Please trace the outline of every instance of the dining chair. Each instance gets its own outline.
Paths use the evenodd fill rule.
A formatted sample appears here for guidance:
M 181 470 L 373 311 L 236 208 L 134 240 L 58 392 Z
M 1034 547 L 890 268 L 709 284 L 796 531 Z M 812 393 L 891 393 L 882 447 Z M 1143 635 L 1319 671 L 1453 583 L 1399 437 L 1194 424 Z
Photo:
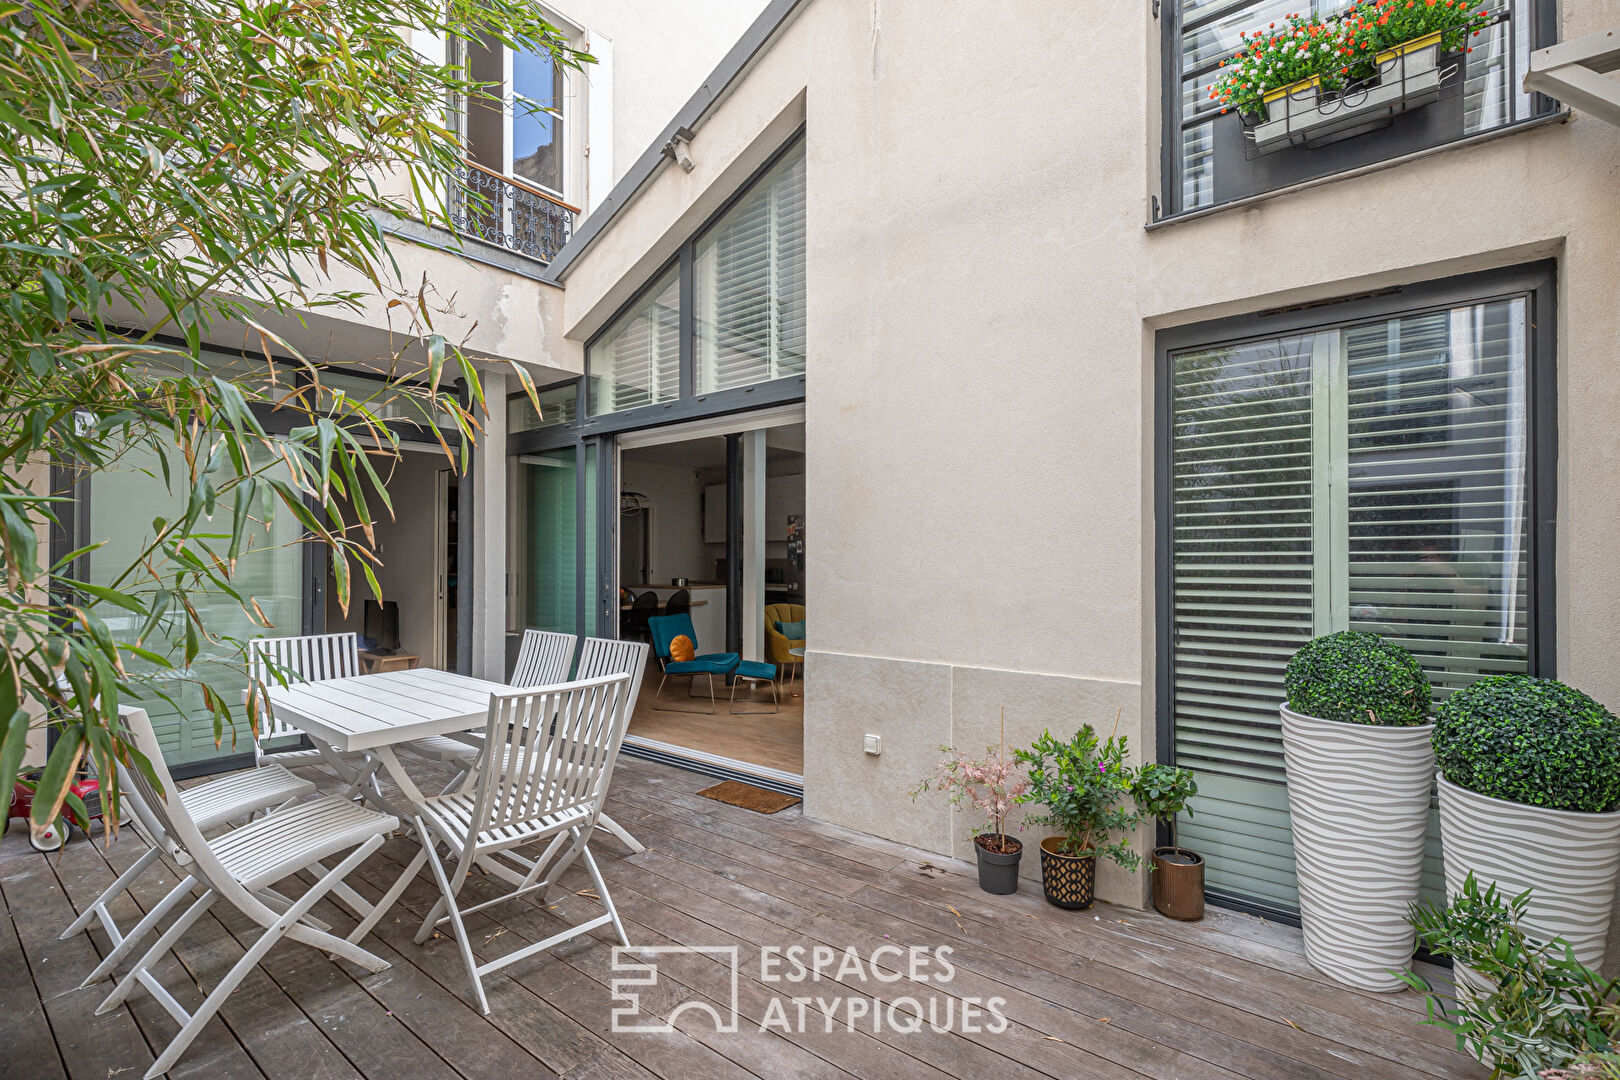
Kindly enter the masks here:
M 582 646 L 576 678 L 585 679 L 621 673 L 629 675 L 630 681 L 622 702 L 626 728 L 633 717 L 635 706 L 641 688 L 650 646 L 644 642 L 623 641 L 587 636 Z M 599 820 L 600 827 L 613 835 L 636 854 L 646 850 L 644 845 L 603 810 Z
M 681 589 L 672 593 L 665 602 L 662 617 L 689 615 L 691 608 L 691 595 L 689 590 Z
M 520 652 L 508 685 L 517 687 L 550 686 L 568 681 L 578 635 L 530 628 L 524 631 Z M 481 731 L 445 736 L 432 736 L 409 742 L 403 747 L 421 758 L 459 766 L 462 770 L 445 790 L 454 788 L 479 754 L 483 744 Z
M 691 712 L 692 710 L 670 709 L 659 704 L 665 681 L 671 676 L 688 677 L 688 695 L 692 697 L 691 688 L 697 674 L 707 674 L 711 704 L 708 714 L 712 715 L 717 711 L 713 680 L 715 675 L 729 676 L 741 662 L 737 653 L 700 654 L 687 661 L 675 661 L 671 655 L 672 642 L 679 637 L 686 637 L 693 643 L 694 653 L 698 644 L 696 633 L 689 615 L 658 616 L 649 621 L 653 650 L 660 662 L 663 673 L 654 699 L 653 710 L 670 712 Z
M 99 1016 L 119 1007 L 138 986 L 145 988 L 181 1026 L 144 1076 L 151 1080 L 168 1071 L 269 949 L 284 937 L 310 945 L 336 959 L 346 959 L 375 974 L 391 965 L 353 942 L 326 931 L 309 918 L 310 909 L 328 893 L 348 904 L 370 907 L 343 881 L 399 827 L 398 819 L 333 795 L 290 806 L 208 841 L 180 798 L 145 709 L 121 708 L 119 717 L 148 769 L 118 762 L 119 783 L 153 836 L 167 841 L 188 875 L 177 889 L 183 897 L 200 888 L 202 894 L 156 940 L 95 1010 Z M 195 1012 L 188 1012 L 155 978 L 150 969 L 221 899 L 263 929 L 244 954 L 211 988 Z M 307 870 L 317 879 L 301 896 L 279 911 L 258 894 L 277 882 Z M 347 850 L 348 854 L 328 871 L 323 862 Z
M 266 745 L 306 734 L 276 718 L 267 698 L 269 688 L 362 675 L 357 636 L 354 632 L 326 634 L 254 639 L 248 642 L 250 680 L 255 692 L 260 694 L 259 733 L 254 745 L 256 763 L 262 764 L 268 759 L 292 768 L 325 764 L 352 785 L 358 777 L 370 777 L 372 773 L 363 766 L 364 754 L 344 754 L 328 749 Z M 375 791 L 375 778 L 369 782 Z
M 625 614 L 623 620 L 623 637 L 647 640 L 649 635 L 648 620 L 658 614 L 659 600 L 656 592 L 648 589 L 633 598 L 630 611 Z
M 414 938 L 419 945 L 448 923 L 482 1013 L 490 1013 L 482 977 L 609 923 L 621 944 L 629 945 L 611 895 L 588 846 L 599 819 L 628 720 L 623 705 L 631 676 L 616 674 L 543 688 L 523 688 L 491 694 L 484 744 L 505 767 L 484 766 L 468 773 L 456 791 L 422 799 L 413 806 L 421 848 L 404 873 L 409 879 L 427 862 L 442 893 Z M 575 861 L 583 861 L 605 913 L 485 963 L 477 963 L 463 916 L 536 892 L 546 895 Z M 513 887 L 501 895 L 464 908 L 458 903 L 462 888 L 475 863 L 490 878 L 503 880 Z M 517 849 L 546 843 L 537 859 L 518 854 Z M 436 848 L 443 842 L 454 867 L 448 871 Z

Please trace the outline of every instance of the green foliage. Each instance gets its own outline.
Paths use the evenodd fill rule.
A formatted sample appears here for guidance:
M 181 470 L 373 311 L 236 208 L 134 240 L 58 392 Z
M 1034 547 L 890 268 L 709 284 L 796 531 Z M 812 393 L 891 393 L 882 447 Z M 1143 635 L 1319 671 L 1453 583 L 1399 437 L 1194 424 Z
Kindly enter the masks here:
M 1131 849 L 1128 837 L 1110 838 L 1134 829 L 1142 817 L 1131 805 L 1136 772 L 1126 763 L 1126 737 L 1112 735 L 1105 743 L 1088 724 L 1065 742 L 1046 731 L 1027 749 L 1016 750 L 1016 759 L 1027 767 L 1029 790 L 1018 797 L 1019 804 L 1045 804 L 1047 813 L 1025 817 L 1026 824 L 1056 828 L 1064 834 L 1066 854 L 1091 855 L 1110 859 L 1126 869 L 1135 870 L 1141 858 Z
M 1428 721 L 1431 690 L 1429 680 L 1415 658 L 1405 649 L 1372 633 L 1343 631 L 1314 638 L 1299 649 L 1286 665 L 1284 681 L 1288 707 L 1303 715 L 1342 722 L 1394 726 L 1420 725 Z
M 1606 812 L 1620 808 L 1620 719 L 1591 697 L 1555 680 L 1515 675 L 1488 677 L 1456 692 L 1438 708 L 1433 739 L 1437 766 L 1449 781 L 1479 794 L 1529 805 L 1569 811 Z
M 1456 1002 L 1436 993 L 1425 980 L 1410 972 L 1397 973 L 1413 988 L 1427 995 L 1427 1023 L 1455 1034 L 1458 1047 L 1492 1069 L 1492 1078 L 1536 1080 L 1543 1070 L 1569 1066 L 1594 1053 L 1611 1052 L 1620 1033 L 1620 998 L 1615 984 L 1578 962 L 1566 942 L 1537 943 L 1520 926 L 1531 895 L 1528 891 L 1510 899 L 1499 896 L 1495 885 L 1482 889 L 1471 873 L 1449 905 L 1426 902 L 1413 906 L 1410 917 L 1421 943 L 1434 955 L 1448 957 L 1482 975 L 1492 986 L 1487 992 L 1473 992 L 1460 988 Z
M 243 672 L 240 645 L 221 638 L 209 613 L 223 601 L 273 633 L 253 596 L 239 590 L 234 572 L 274 515 L 288 516 L 331 555 L 337 595 L 346 606 L 355 565 L 375 592 L 372 499 L 389 512 L 384 480 L 398 442 L 379 418 L 386 404 L 423 418 L 447 414 L 468 440 L 477 434 L 484 395 L 470 359 L 434 330 L 432 282 L 401 283 L 380 223 L 395 214 L 447 227 L 443 195 L 463 151 L 443 120 L 446 100 L 495 100 L 461 69 L 423 58 L 411 39 L 497 42 L 576 66 L 586 61 L 528 0 L 157 0 L 142 3 L 28 4 L 0 0 L 0 281 L 0 560 L 0 639 L 0 787 L 10 788 L 32 726 L 53 723 L 59 737 L 39 779 L 34 824 L 51 822 L 82 759 L 92 759 L 116 811 L 112 758 L 141 762 L 116 721 L 117 706 L 134 697 L 171 699 L 183 683 L 199 689 L 220 740 L 246 714 L 212 687 L 224 666 Z M 73 510 L 65 492 L 50 489 L 50 465 L 75 480 L 136 451 L 162 462 L 163 481 L 185 509 L 170 519 L 121 523 L 153 537 L 128 567 L 84 581 L 79 560 L 98 542 L 49 564 L 39 539 Z M 321 372 L 273 329 L 312 311 L 355 308 L 383 297 L 396 322 L 387 355 L 348 358 L 386 377 L 372 397 L 339 394 L 321 383 Z M 229 333 L 264 360 L 224 379 L 197 362 L 203 340 Z M 293 375 L 269 362 L 272 351 L 304 363 Z M 274 411 L 287 433 L 271 436 L 262 418 Z
M 1190 818 L 1194 816 L 1189 803 L 1198 794 L 1195 776 L 1191 770 L 1164 764 L 1151 762 L 1142 766 L 1136 776 L 1132 794 L 1138 809 L 1144 817 L 1166 822 L 1171 832 L 1171 845 L 1179 850 L 1179 844 L 1176 838 L 1177 816 L 1183 814 Z

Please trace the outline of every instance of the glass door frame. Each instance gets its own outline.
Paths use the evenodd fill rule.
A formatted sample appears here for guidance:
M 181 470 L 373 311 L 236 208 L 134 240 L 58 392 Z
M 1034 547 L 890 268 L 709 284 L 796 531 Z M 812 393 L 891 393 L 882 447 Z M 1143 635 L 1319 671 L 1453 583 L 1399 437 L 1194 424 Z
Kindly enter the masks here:
M 1159 331 L 1156 336 L 1154 407 L 1155 664 L 1157 761 L 1175 763 L 1173 500 L 1172 358 L 1175 353 L 1320 331 L 1346 324 L 1415 315 L 1517 297 L 1525 298 L 1528 340 L 1527 412 L 1528 426 L 1528 670 L 1531 675 L 1553 678 L 1557 669 L 1556 590 L 1557 459 L 1560 440 L 1557 423 L 1557 265 L 1548 261 L 1382 290 L 1371 295 L 1236 316 Z M 1298 914 L 1237 898 L 1211 894 L 1212 902 L 1298 925 Z M 1169 843 L 1168 831 L 1161 823 L 1157 843 Z

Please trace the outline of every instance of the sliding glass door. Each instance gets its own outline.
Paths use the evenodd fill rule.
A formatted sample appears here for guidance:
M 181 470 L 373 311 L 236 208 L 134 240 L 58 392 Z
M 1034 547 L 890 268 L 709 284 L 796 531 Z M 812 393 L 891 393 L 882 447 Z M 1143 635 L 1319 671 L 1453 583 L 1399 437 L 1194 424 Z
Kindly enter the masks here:
M 218 641 L 204 641 L 198 657 L 188 669 L 184 665 L 185 624 L 176 605 L 143 646 L 170 662 L 172 670 L 132 656 L 126 660 L 133 674 L 140 676 L 136 697 L 146 705 L 169 765 L 187 772 L 208 771 L 208 763 L 252 753 L 252 737 L 240 708 L 246 681 L 240 643 L 254 637 L 302 634 L 307 580 L 301 528 L 291 514 L 264 495 L 249 511 L 249 532 L 235 566 L 233 586 L 260 609 L 271 626 L 260 625 L 229 595 L 198 590 L 189 597 Z M 91 583 L 128 589 L 133 582 L 150 594 L 151 578 L 145 575 L 122 577 L 154 540 L 153 519 L 180 517 L 186 505 L 186 463 L 175 450 L 167 463 L 174 482 L 165 481 L 164 464 L 155 451 L 141 445 L 125 452 L 116 463 L 88 478 L 86 537 L 101 544 L 85 556 L 83 572 Z M 205 681 L 232 709 L 238 721 L 216 745 L 212 716 L 205 709 L 199 681 Z M 235 499 L 223 498 L 214 513 L 215 532 L 229 533 Z M 140 628 L 131 625 L 113 627 L 130 641 Z M 155 568 L 163 579 L 172 578 L 173 569 L 158 564 Z M 267 464 L 270 452 L 260 449 L 254 465 Z M 116 622 L 115 612 L 103 612 L 110 622 Z
M 599 499 L 601 448 L 595 440 L 522 454 L 510 459 L 513 533 L 510 555 L 512 603 L 508 630 L 514 635 L 508 651 L 515 658 L 515 635 L 528 628 L 592 635 L 598 633 Z
M 1181 837 L 1208 858 L 1211 891 L 1284 911 L 1297 906 L 1278 716 L 1283 667 L 1295 649 L 1313 636 L 1345 628 L 1377 632 L 1409 648 L 1428 669 L 1438 699 L 1484 675 L 1527 671 L 1531 664 L 1529 296 L 1512 297 L 1170 354 L 1170 669 L 1175 761 L 1197 771 L 1201 795 Z M 1438 860 L 1431 859 L 1430 883 L 1438 882 Z

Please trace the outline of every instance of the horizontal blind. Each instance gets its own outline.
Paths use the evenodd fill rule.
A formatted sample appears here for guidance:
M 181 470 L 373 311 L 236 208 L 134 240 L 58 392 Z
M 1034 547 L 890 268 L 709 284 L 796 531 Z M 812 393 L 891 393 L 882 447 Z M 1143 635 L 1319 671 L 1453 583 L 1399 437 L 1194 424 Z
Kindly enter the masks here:
M 679 396 L 679 276 L 673 267 L 661 277 L 589 347 L 587 359 L 588 409 L 593 415 L 622 411 L 671 400 Z
M 1348 626 L 1385 636 L 1409 649 L 1425 667 L 1438 699 L 1486 675 L 1527 672 L 1529 618 L 1527 364 L 1525 300 L 1517 298 L 1347 328 L 1345 335 L 1348 433 Z M 1444 895 L 1443 871 L 1436 815 L 1431 811 L 1422 889 L 1433 899 Z
M 805 367 L 805 157 L 803 142 L 788 151 L 696 242 L 694 264 L 695 329 L 699 392 L 707 393 L 802 373 Z

